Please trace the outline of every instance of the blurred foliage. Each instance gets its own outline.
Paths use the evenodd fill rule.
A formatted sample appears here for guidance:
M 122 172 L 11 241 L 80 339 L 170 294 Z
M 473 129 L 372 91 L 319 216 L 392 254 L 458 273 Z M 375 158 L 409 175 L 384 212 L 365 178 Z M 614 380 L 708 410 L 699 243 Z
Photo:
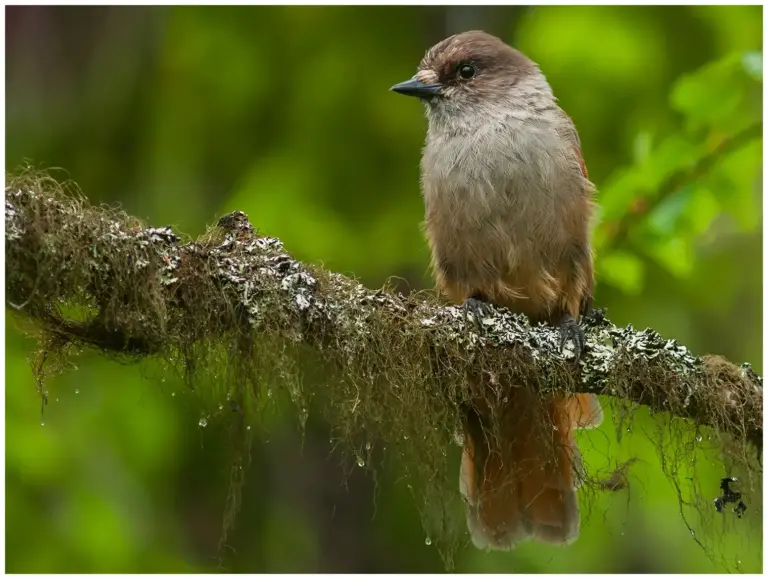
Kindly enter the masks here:
M 762 154 L 762 53 L 753 51 L 728 55 L 680 78 L 672 87 L 671 102 L 673 109 L 681 113 L 680 127 L 672 133 L 656 137 L 657 145 L 649 132 L 640 132 L 636 138 L 633 163 L 615 172 L 602 188 L 601 202 L 601 225 L 596 232 L 595 247 L 600 257 L 597 270 L 604 280 L 630 294 L 638 294 L 643 288 L 644 265 L 642 261 L 643 254 L 675 276 L 685 278 L 692 274 L 696 257 L 696 246 L 702 243 L 702 237 L 715 226 L 733 228 L 745 232 L 758 231 L 760 219 L 754 208 L 761 175 L 752 169 L 760 165 Z M 629 244 L 637 253 L 630 253 L 622 247 L 631 226 Z
M 389 94 L 388 87 L 412 74 L 425 49 L 449 33 L 476 27 L 498 34 L 540 63 L 562 105 L 576 123 L 601 210 L 595 233 L 598 273 L 597 305 L 608 307 L 613 322 L 653 328 L 701 353 L 718 352 L 735 362 L 750 361 L 761 374 L 762 92 L 762 7 L 710 6 L 602 7 L 29 7 L 6 10 L 6 166 L 14 168 L 27 158 L 40 165 L 63 167 L 94 202 L 112 202 L 158 226 L 169 222 L 194 235 L 227 210 L 242 209 L 264 231 L 279 236 L 294 255 L 358 277 L 372 288 L 397 275 L 401 289 L 429 287 L 428 252 L 419 229 L 418 160 L 426 126 L 420 106 Z M 223 418 L 198 424 L 210 411 L 182 385 L 151 364 L 128 368 L 86 353 L 73 369 L 48 383 L 51 401 L 43 416 L 27 358 L 35 346 L 9 317 L 6 335 L 6 554 L 8 572 L 191 572 L 215 570 L 229 475 L 230 446 Z M 444 567 L 436 548 L 425 537 L 407 481 L 398 481 L 390 464 L 373 476 L 331 448 L 327 427 L 311 418 L 302 435 L 291 407 L 259 424 L 240 512 L 224 560 L 230 571 L 440 572 Z M 658 422 L 641 412 L 618 431 L 609 424 L 580 438 L 586 464 L 598 469 L 634 457 L 629 490 L 584 497 L 582 537 L 568 550 L 528 544 L 511 553 L 481 553 L 467 547 L 456 556 L 457 570 L 485 572 L 700 572 L 762 569 L 762 498 L 758 486 L 746 490 L 749 509 L 744 520 L 714 514 L 685 526 L 675 488 L 663 474 L 656 449 Z M 677 474 L 680 481 L 695 477 L 706 501 L 715 497 L 726 468 L 705 452 L 707 459 Z

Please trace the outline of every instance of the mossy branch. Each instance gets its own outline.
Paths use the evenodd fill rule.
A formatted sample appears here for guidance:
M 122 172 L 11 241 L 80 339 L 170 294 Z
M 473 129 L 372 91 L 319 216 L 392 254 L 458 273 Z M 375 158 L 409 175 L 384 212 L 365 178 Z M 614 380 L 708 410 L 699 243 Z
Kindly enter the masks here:
M 61 185 L 45 173 L 28 171 L 7 176 L 5 218 L 7 307 L 39 332 L 40 348 L 32 363 L 43 399 L 47 399 L 45 382 L 70 352 L 89 347 L 129 362 L 152 358 L 179 370 L 204 403 L 230 412 L 234 457 L 222 536 L 223 546 L 238 509 L 253 430 L 275 389 L 290 394 L 303 424 L 311 402 L 322 410 L 337 440 L 355 455 L 358 466 L 374 465 L 382 459 L 375 451 L 383 447 L 405 474 L 421 482 L 417 503 L 427 530 L 450 567 L 450 554 L 465 530 L 455 517 L 458 486 L 448 451 L 460 430 L 465 405 L 506 409 L 510 383 L 541 392 L 590 392 L 615 398 L 619 411 L 635 404 L 648 406 L 674 428 L 676 442 L 688 464 L 695 453 L 701 428 L 711 428 L 727 459 L 761 473 L 762 443 L 762 379 L 746 364 L 737 367 L 719 356 L 694 357 L 685 347 L 652 331 L 615 327 L 598 311 L 584 321 L 588 347 L 576 366 L 571 351 L 560 352 L 558 330 L 542 325 L 532 327 L 526 318 L 495 307 L 482 333 L 461 307 L 441 305 L 432 294 L 399 295 L 387 289 L 369 290 L 353 279 L 293 260 L 278 239 L 258 234 L 241 211 L 228 214 L 198 240 L 183 239 L 167 227 L 153 228 L 115 209 L 91 206 L 72 184 Z M 492 411 L 489 429 L 497 433 L 505 426 L 504 412 Z M 593 488 L 617 490 L 626 485 L 592 478 Z M 554 427 L 533 414 L 517 417 L 545 429 Z M 320 385 L 307 367 L 331 372 Z M 484 375 L 481 389 L 469 376 Z M 677 469 L 662 466 L 674 478 Z M 619 416 L 617 433 L 626 426 Z M 701 508 L 712 508 L 709 497 Z
M 197 344 L 247 337 L 254 345 L 309 346 L 334 365 L 340 381 L 349 385 L 333 393 L 342 407 L 363 403 L 379 406 L 366 417 L 380 422 L 381 430 L 398 420 L 399 405 L 390 402 L 399 399 L 422 412 L 442 404 L 450 411 L 469 398 L 463 380 L 471 367 L 482 368 L 494 384 L 504 377 L 537 385 L 540 390 L 569 390 L 617 397 L 708 426 L 762 448 L 762 379 L 746 363 L 738 367 L 717 356 L 695 357 L 683 346 L 649 329 L 618 328 L 598 315 L 586 320 L 587 349 L 576 369 L 570 360 L 571 352 L 559 353 L 557 330 L 544 326 L 532 327 L 525 318 L 496 307 L 481 336 L 460 307 L 442 306 L 429 296 L 418 293 L 407 297 L 384 290 L 371 291 L 350 278 L 293 260 L 278 239 L 257 234 L 242 212 L 228 215 L 200 239 L 184 241 L 169 228 L 153 228 L 113 209 L 89 206 L 83 198 L 42 173 L 28 172 L 7 178 L 5 210 L 7 304 L 59 342 L 90 346 L 126 357 L 168 356 L 173 352 L 189 355 L 186 368 L 201 367 L 191 356 Z

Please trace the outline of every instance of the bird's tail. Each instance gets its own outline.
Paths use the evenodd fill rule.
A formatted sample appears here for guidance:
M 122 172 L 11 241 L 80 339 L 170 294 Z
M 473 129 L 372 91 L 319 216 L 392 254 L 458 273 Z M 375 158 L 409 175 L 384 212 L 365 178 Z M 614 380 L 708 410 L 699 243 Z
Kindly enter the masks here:
M 460 481 L 461 490 L 467 504 L 467 520 L 473 543 L 479 548 L 506 550 L 527 539 L 531 539 L 554 544 L 569 544 L 578 537 L 580 520 L 576 490 L 581 482 L 581 458 L 574 437 L 574 428 L 596 428 L 602 421 L 602 412 L 597 396 L 586 394 L 540 398 L 525 388 L 514 389 L 503 422 L 495 436 L 483 429 L 479 414 L 471 410 L 466 422 Z M 541 409 L 542 413 L 536 417 L 527 414 L 530 409 Z

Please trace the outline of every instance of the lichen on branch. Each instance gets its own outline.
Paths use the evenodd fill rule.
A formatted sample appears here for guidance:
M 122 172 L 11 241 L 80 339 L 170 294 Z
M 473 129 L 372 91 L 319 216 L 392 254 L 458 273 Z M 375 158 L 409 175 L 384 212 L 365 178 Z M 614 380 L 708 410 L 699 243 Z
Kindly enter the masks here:
M 480 332 L 461 307 L 443 305 L 427 292 L 403 296 L 387 289 L 369 290 L 351 278 L 294 260 L 278 239 L 257 233 L 242 212 L 229 213 L 199 239 L 183 239 L 168 227 L 154 228 L 111 208 L 90 206 L 73 186 L 60 184 L 44 173 L 29 171 L 7 176 L 5 215 L 6 247 L 6 302 L 12 312 L 36 325 L 47 348 L 90 347 L 130 361 L 150 357 L 172 360 L 192 382 L 199 373 L 216 374 L 219 386 L 245 416 L 254 411 L 265 391 L 284 386 L 305 419 L 312 399 L 316 399 L 337 435 L 358 451 L 361 463 L 371 459 L 371 441 L 380 442 L 415 474 L 430 482 L 436 504 L 458 493 L 457 474 L 448 470 L 447 450 L 460 423 L 460 406 L 470 401 L 466 375 L 479 371 L 489 377 L 488 400 L 501 396 L 494 384 L 527 384 L 541 391 L 588 392 L 622 399 L 710 428 L 743 446 L 762 448 L 762 379 L 746 364 L 737 366 L 717 356 L 697 357 L 680 344 L 649 329 L 619 328 L 599 314 L 584 321 L 588 347 L 576 366 L 570 351 L 560 352 L 558 330 L 543 325 L 531 326 L 526 317 L 495 307 Z M 320 386 L 302 381 L 302 360 L 307 357 L 328 369 L 328 379 Z

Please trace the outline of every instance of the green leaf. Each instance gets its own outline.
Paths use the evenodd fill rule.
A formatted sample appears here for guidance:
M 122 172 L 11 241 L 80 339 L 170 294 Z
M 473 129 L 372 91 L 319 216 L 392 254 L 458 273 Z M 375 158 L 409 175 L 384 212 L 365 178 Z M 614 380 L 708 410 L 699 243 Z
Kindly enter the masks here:
M 707 127 L 730 135 L 760 120 L 762 112 L 762 74 L 756 74 L 755 70 L 762 67 L 762 53 L 748 52 L 746 53 L 734 53 L 720 60 L 706 65 L 694 73 L 681 77 L 673 89 L 671 96 L 671 105 L 678 111 L 685 115 L 688 128 L 693 131 Z
M 681 235 L 658 240 L 654 243 L 648 243 L 644 246 L 647 254 L 665 269 L 678 278 L 684 278 L 689 277 L 693 269 L 694 256 L 692 239 Z
M 686 186 L 685 188 L 666 198 L 652 211 L 648 218 L 648 226 L 663 236 L 667 236 L 673 234 L 679 226 L 681 219 L 687 211 L 692 198 L 693 189 L 692 186 Z
M 640 293 L 644 281 L 645 267 L 641 260 L 635 255 L 621 250 L 617 250 L 600 257 L 597 262 L 597 275 L 599 280 L 619 289 L 627 294 L 636 295 Z
M 692 195 L 685 215 L 686 219 L 690 225 L 690 230 L 693 235 L 699 235 L 708 231 L 712 223 L 722 213 L 722 208 L 715 195 L 710 188 L 703 186 L 696 186 Z
M 761 169 L 762 153 L 762 141 L 756 138 L 752 143 L 719 160 L 704 182 L 720 205 L 722 211 L 732 215 L 742 231 L 749 232 L 755 230 L 761 222 L 760 201 L 762 197 L 762 173 Z
M 665 138 L 645 159 L 643 163 L 618 171 L 602 190 L 600 202 L 603 208 L 603 220 L 609 223 L 623 218 L 637 200 L 645 198 L 651 199 L 656 197 L 664 181 L 672 175 L 690 168 L 703 153 L 703 145 L 679 135 L 672 135 Z
M 742 63 L 747 74 L 756 80 L 761 81 L 763 74 L 763 66 L 762 53 L 757 51 L 751 51 L 749 52 L 745 52 L 742 57 Z
M 705 232 L 715 218 L 723 209 L 711 189 L 692 182 L 676 193 L 663 200 L 649 215 L 647 223 L 649 231 L 659 239 L 664 239 L 674 235 L 687 235 L 692 236 Z

